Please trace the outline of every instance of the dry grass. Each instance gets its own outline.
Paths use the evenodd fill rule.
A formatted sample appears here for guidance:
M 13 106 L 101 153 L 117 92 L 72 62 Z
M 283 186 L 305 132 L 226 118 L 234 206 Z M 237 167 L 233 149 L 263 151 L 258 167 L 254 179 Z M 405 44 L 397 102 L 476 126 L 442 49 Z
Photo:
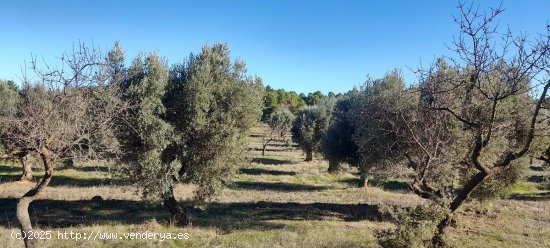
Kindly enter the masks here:
M 303 154 L 294 146 L 281 141 L 274 142 L 269 146 L 265 157 L 261 157 L 262 127 L 257 127 L 250 138 L 252 162 L 244 167 L 231 185 L 211 201 L 207 208 L 194 213 L 193 226 L 184 228 L 171 225 L 169 213 L 161 206 L 151 206 L 141 201 L 132 188 L 111 185 L 110 175 L 107 167 L 90 164 L 71 169 L 56 170 L 52 183 L 31 206 L 30 213 L 35 225 L 39 230 L 84 232 L 112 232 L 121 234 L 127 232 L 188 232 L 190 240 L 159 241 L 155 240 L 59 240 L 55 235 L 51 241 L 41 241 L 40 247 L 275 247 L 377 247 L 373 235 L 376 230 L 391 228 L 393 224 L 379 210 L 380 205 L 414 206 L 425 201 L 406 191 L 401 181 L 386 182 L 366 189 L 355 188 L 357 177 L 353 169 L 338 175 L 331 175 L 325 172 L 328 166 L 321 158 L 309 163 L 303 162 Z M 485 203 L 470 203 L 459 212 L 459 220 L 449 233 L 450 241 L 459 247 L 550 247 L 550 197 L 546 188 L 536 179 L 545 172 L 533 168 L 529 180 L 517 187 L 512 198 Z M 10 234 L 18 231 L 15 215 L 16 200 L 33 185 L 14 182 L 19 176 L 19 166 L 0 166 L 0 241 L 4 247 L 22 247 L 22 241 L 11 239 Z M 189 185 L 178 185 L 176 192 L 177 199 L 185 203 L 192 195 L 193 187 Z M 93 196 L 101 196 L 103 201 L 91 201 Z

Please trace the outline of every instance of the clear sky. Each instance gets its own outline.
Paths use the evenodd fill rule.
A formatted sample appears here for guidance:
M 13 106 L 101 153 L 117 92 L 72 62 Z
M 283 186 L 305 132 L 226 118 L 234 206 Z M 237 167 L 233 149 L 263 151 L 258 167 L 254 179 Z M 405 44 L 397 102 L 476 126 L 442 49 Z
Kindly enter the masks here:
M 157 51 L 168 60 L 170 64 L 181 62 L 191 52 L 198 52 L 203 45 L 220 41 L 229 43 L 233 57 L 239 57 L 247 62 L 248 72 L 262 77 L 265 83 L 273 87 L 302 92 L 323 91 L 344 92 L 365 81 L 367 76 L 380 77 L 393 68 L 402 68 L 408 81 L 414 82 L 417 77 L 405 67 L 415 67 L 432 62 L 438 56 L 449 53 L 446 46 L 458 32 L 457 25 L 453 23 L 452 14 L 456 14 L 457 1 L 297 1 L 276 0 L 190 1 L 48 1 L 0 0 L 0 79 L 11 79 L 17 81 L 23 61 L 29 59 L 31 54 L 42 56 L 48 61 L 52 61 L 79 40 L 88 43 L 92 42 L 104 51 L 109 49 L 117 39 L 126 51 L 128 62 L 139 52 Z M 543 33 L 550 18 L 550 1 L 544 0 L 516 1 L 504 0 L 503 6 L 506 10 L 501 16 L 501 26 L 509 25 L 513 31 L 522 31 L 530 34 Z M 481 1 L 481 8 L 498 5 L 500 1 Z

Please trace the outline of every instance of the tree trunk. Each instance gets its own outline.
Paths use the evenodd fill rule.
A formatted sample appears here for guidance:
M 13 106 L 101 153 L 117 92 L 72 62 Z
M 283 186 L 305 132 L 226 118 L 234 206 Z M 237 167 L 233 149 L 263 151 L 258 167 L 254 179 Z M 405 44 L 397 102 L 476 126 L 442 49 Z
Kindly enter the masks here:
M 29 205 L 49 183 L 52 177 L 53 169 L 51 166 L 51 162 L 49 159 L 49 154 L 47 150 L 43 149 L 43 150 L 40 154 L 44 166 L 45 172 L 43 177 L 37 184 L 37 185 L 30 190 L 22 197 L 18 200 L 16 214 L 24 240 L 25 247 L 30 248 L 36 247 L 36 239 L 29 238 L 27 235 L 32 231 L 32 225 L 28 211 Z
M 306 157 L 305 161 L 308 162 L 312 161 L 313 159 L 313 152 L 311 151 L 306 151 Z
M 358 187 L 361 188 L 368 188 L 368 179 L 367 175 L 363 174 L 361 174 L 360 179 L 360 181 Z
M 25 155 L 20 156 L 19 159 L 22 164 L 22 175 L 20 179 L 21 182 L 32 182 L 33 177 L 32 174 L 32 168 L 30 164 L 28 162 L 28 154 L 23 154 Z
M 173 219 L 177 225 L 186 226 L 191 224 L 191 219 L 185 208 L 180 207 L 178 203 L 173 194 L 173 189 L 171 189 L 169 193 L 164 196 L 164 204 L 168 209 L 172 215 Z
M 341 170 L 339 161 L 330 159 L 332 160 L 329 160 L 329 165 L 328 172 L 331 174 L 337 174 Z
M 268 144 L 274 139 L 271 138 L 269 139 L 263 144 L 262 151 L 262 156 L 265 156 L 265 152 Z
M 68 159 L 65 164 L 66 164 L 67 168 L 73 168 L 74 170 L 75 166 L 75 163 L 76 165 L 74 158 L 70 158 L 72 159 Z
M 474 177 L 473 176 L 459 193 L 453 200 L 449 206 L 450 214 L 438 223 L 436 233 L 432 239 L 432 245 L 435 247 L 445 247 L 445 243 L 443 237 L 445 230 L 449 224 L 452 216 L 457 209 L 469 198 L 471 194 L 489 175 L 483 171 L 479 171 Z
M 266 142 L 263 146 L 262 151 L 262 156 L 265 156 L 265 152 L 267 145 L 267 144 Z

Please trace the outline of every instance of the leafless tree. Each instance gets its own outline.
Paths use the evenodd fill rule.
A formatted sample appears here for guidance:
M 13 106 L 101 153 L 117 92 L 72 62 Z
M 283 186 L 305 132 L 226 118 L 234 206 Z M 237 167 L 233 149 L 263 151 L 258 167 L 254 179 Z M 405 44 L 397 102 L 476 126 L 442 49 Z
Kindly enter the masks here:
M 414 192 L 425 198 L 440 199 L 446 195 L 450 198 L 446 205 L 450 214 L 439 222 L 436 234 L 431 242 L 436 246 L 443 245 L 442 235 L 449 223 L 453 214 L 485 180 L 505 172 L 513 162 L 523 157 L 529 152 L 539 126 L 541 109 L 547 99 L 550 80 L 541 80 L 549 75 L 550 35 L 541 35 L 530 41 L 526 35 L 514 36 L 510 31 L 500 35 L 495 20 L 503 10 L 500 6 L 487 13 L 482 13 L 473 5 L 458 5 L 459 15 L 454 19 L 460 28 L 460 35 L 454 39 L 451 48 L 459 56 L 455 59 L 449 58 L 454 64 L 449 67 L 439 60 L 437 66 L 420 72 L 422 82 L 418 88 L 421 100 L 414 119 L 403 119 L 403 134 L 412 148 L 405 156 L 415 175 L 411 186 Z M 471 174 L 462 174 L 464 184 L 458 189 L 452 189 L 452 182 L 448 182 L 449 188 L 428 179 L 430 174 L 437 175 L 461 174 L 461 169 L 470 170 Z M 433 171 L 447 170 L 447 172 L 438 174 Z M 534 96 L 533 92 L 538 92 L 538 96 Z
M 106 69 L 108 62 L 101 56 L 100 52 L 83 44 L 79 44 L 71 51 L 61 56 L 59 67 L 54 67 L 45 62 L 40 64 L 34 56 L 28 65 L 31 73 L 23 73 L 23 86 L 19 94 L 20 99 L 15 112 L 0 119 L 2 131 L 11 144 L 20 150 L 35 153 L 39 156 L 44 170 L 44 175 L 33 188 L 23 195 L 18 201 L 16 214 L 21 226 L 26 247 L 36 247 L 36 240 L 28 235 L 32 229 L 28 208 L 30 204 L 50 182 L 54 171 L 54 163 L 70 159 L 86 157 L 96 158 L 115 154 L 117 149 L 115 136 L 112 132 L 115 119 L 125 104 L 120 99 L 118 89 Z

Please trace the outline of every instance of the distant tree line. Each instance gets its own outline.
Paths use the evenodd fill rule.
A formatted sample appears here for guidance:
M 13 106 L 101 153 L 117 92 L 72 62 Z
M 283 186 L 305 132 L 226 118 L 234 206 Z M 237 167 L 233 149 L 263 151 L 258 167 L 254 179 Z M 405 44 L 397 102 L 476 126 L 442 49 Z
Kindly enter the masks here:
M 269 85 L 265 87 L 265 96 L 264 100 L 262 120 L 265 122 L 269 119 L 271 114 L 277 110 L 288 109 L 292 114 L 296 114 L 301 107 L 307 106 L 311 106 L 318 105 L 324 98 L 329 97 L 338 97 L 342 95 L 341 92 L 337 94 L 333 92 L 329 92 L 328 95 L 324 95 L 321 91 L 314 91 L 316 92 L 306 94 L 302 93 L 299 94 L 294 91 L 287 91 L 283 89 L 274 89 Z

